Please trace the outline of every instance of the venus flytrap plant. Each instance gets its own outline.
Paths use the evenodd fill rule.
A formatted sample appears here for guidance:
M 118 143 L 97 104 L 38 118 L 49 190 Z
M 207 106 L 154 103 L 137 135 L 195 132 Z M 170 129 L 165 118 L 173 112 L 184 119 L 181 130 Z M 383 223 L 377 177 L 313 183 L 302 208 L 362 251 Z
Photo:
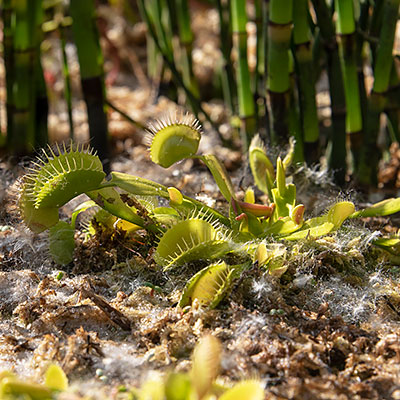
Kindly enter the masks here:
M 44 160 L 38 162 L 25 178 L 19 202 L 22 216 L 28 226 L 35 232 L 49 231 L 50 252 L 59 264 L 71 262 L 74 244 L 74 232 L 77 215 L 95 205 L 101 208 L 103 213 L 107 212 L 113 228 L 129 231 L 145 229 L 157 243 L 154 255 L 155 262 L 167 270 L 200 260 L 213 260 L 212 264 L 197 273 L 188 283 L 183 292 L 180 305 L 185 307 L 195 302 L 205 307 L 215 307 L 229 292 L 234 281 L 255 261 L 273 275 L 280 276 L 285 272 L 290 258 L 285 242 L 314 240 L 339 230 L 346 219 L 367 216 L 389 215 L 400 211 L 400 199 L 386 200 L 363 210 L 356 211 L 353 203 L 346 201 L 336 203 L 322 216 L 304 220 L 305 206 L 296 202 L 296 186 L 286 180 L 286 174 L 293 158 L 294 146 L 292 142 L 286 157 L 277 159 L 275 167 L 268 157 L 264 146 L 258 137 L 254 138 L 249 149 L 249 161 L 256 185 L 269 197 L 271 204 L 257 204 L 253 189 L 248 189 L 243 200 L 239 199 L 231 180 L 221 161 L 214 154 L 197 155 L 202 128 L 192 116 L 180 115 L 152 125 L 151 130 L 150 154 L 153 161 L 164 167 L 168 167 L 186 158 L 199 158 L 208 168 L 229 208 L 228 217 L 201 202 L 183 194 L 177 188 L 168 187 L 147 179 L 112 171 L 109 180 L 105 180 L 100 160 L 87 148 L 75 146 L 56 153 L 51 150 L 45 152 Z M 91 199 L 77 207 L 72 215 L 71 222 L 59 221 L 58 209 L 76 196 L 84 193 Z M 169 201 L 168 206 L 158 206 L 159 197 Z M 393 244 L 380 241 L 377 245 L 388 248 Z

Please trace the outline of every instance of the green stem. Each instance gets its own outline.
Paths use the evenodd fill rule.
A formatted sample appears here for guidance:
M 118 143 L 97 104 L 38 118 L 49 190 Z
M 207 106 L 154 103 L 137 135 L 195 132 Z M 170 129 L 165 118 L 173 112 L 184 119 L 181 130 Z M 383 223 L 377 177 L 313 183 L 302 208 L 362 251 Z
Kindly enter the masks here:
M 399 10 L 400 0 L 387 0 L 383 5 L 382 27 L 380 32 L 379 43 L 376 50 L 374 74 L 374 85 L 369 99 L 368 122 L 366 132 L 366 136 L 363 145 L 358 176 L 361 183 L 366 184 L 377 184 L 377 168 L 380 156 L 379 150 L 377 146 L 377 135 L 379 130 L 380 120 L 380 114 L 384 110 L 387 100 L 386 93 L 388 89 L 391 75 L 391 71 L 395 64 L 391 62 L 395 33 Z
M 216 0 L 219 18 L 220 28 L 220 38 L 223 60 L 221 68 L 222 72 L 222 83 L 224 99 L 230 110 L 232 115 L 236 115 L 235 104 L 235 99 L 237 90 L 235 85 L 235 81 L 230 56 L 232 49 L 232 39 L 230 34 L 229 21 L 229 7 L 226 7 L 221 0 Z
M 118 113 L 122 116 L 128 121 L 137 127 L 144 130 L 146 129 L 146 126 L 143 124 L 133 119 L 127 114 L 119 108 L 113 104 L 108 100 L 106 100 L 106 103 L 108 107 L 109 107 Z
M 253 95 L 251 89 L 250 74 L 247 59 L 247 38 L 246 25 L 247 21 L 246 8 L 246 4 L 245 0 L 230 0 L 231 10 L 233 43 L 238 55 L 238 64 L 236 73 L 239 105 L 239 116 L 241 120 L 242 143 L 243 149 L 247 150 L 250 144 L 251 140 L 255 133 L 256 129 L 255 107 Z
M 47 124 L 48 120 L 49 105 L 48 101 L 46 84 L 44 78 L 41 60 L 41 43 L 44 37 L 42 28 L 43 18 L 44 16 L 41 0 L 36 8 L 36 19 L 35 23 L 36 27 L 36 52 L 35 81 L 36 79 L 35 88 L 35 117 L 34 121 L 35 127 L 35 147 L 44 147 L 48 142 L 48 128 Z
M 191 29 L 191 23 L 189 9 L 188 0 L 176 0 L 176 7 L 178 18 L 179 38 L 181 47 L 182 73 L 184 82 L 194 95 L 195 97 L 199 98 L 199 89 L 193 73 L 192 62 L 193 33 Z
M 13 86 L 13 100 L 15 107 L 13 115 L 13 120 L 11 124 L 13 130 L 9 143 L 11 148 L 15 153 L 20 154 L 29 152 L 35 147 L 35 106 L 36 82 L 34 78 L 36 76 L 37 58 L 37 27 L 36 23 L 37 13 L 37 8 L 42 6 L 40 0 L 14 0 L 13 4 L 15 13 L 14 46 L 15 80 Z
M 312 49 L 310 37 L 310 31 L 308 21 L 308 0 L 295 0 L 293 4 L 293 17 L 294 27 L 293 31 L 294 51 L 296 65 L 299 94 L 301 118 L 303 137 L 305 144 L 309 145 L 318 143 L 319 135 L 319 127 L 316 104 L 315 78 L 313 68 Z M 312 163 L 318 160 L 307 158 Z M 306 156 L 315 153 L 307 151 Z
M 268 38 L 268 63 L 267 67 L 268 73 L 268 78 L 267 85 L 270 99 L 272 122 L 272 137 L 273 141 L 283 143 L 287 142 L 289 136 L 288 109 L 290 103 L 289 94 L 290 83 L 289 72 L 289 51 L 292 28 L 292 18 L 293 0 L 271 0 L 269 7 Z
M 362 130 L 362 118 L 357 73 L 357 68 L 355 50 L 355 22 L 354 17 L 353 2 L 349 0 L 335 0 L 335 9 L 338 15 L 336 29 L 338 36 L 340 59 L 345 92 L 346 106 L 346 130 L 348 134 L 353 135 Z
M 12 126 L 14 109 L 13 92 L 13 87 L 15 79 L 14 54 L 14 39 L 12 23 L 14 13 L 12 6 L 12 0 L 3 0 L 2 14 L 3 26 L 3 53 L 5 68 L 6 90 L 7 99 L 6 103 L 7 119 L 7 140 L 10 145 L 13 134 L 13 128 Z
M 333 171 L 335 180 L 339 184 L 343 184 L 345 179 L 346 169 L 346 141 L 345 118 L 345 104 L 344 87 L 341 72 L 340 62 L 334 26 L 332 20 L 331 13 L 325 0 L 311 0 L 317 17 L 317 21 L 322 43 L 324 47 L 327 59 L 327 67 L 329 86 L 329 91 L 331 106 L 331 114 L 332 126 L 330 142 L 331 144 L 331 153 L 327 163 Z
M 60 41 L 62 54 L 62 59 L 63 67 L 62 69 L 64 81 L 64 93 L 67 105 L 68 118 L 70 130 L 70 134 L 71 138 L 75 138 L 74 129 L 73 119 L 72 112 L 72 99 L 71 92 L 70 75 L 66 50 L 65 27 L 61 25 L 59 28 Z
M 107 124 L 107 117 L 105 111 L 105 92 L 103 70 L 103 59 L 101 51 L 96 23 L 95 5 L 93 0 L 71 0 L 70 5 L 70 12 L 73 19 L 72 30 L 77 50 L 80 68 L 81 82 L 84 99 L 87 107 L 90 137 L 92 146 L 96 149 L 106 172 L 109 172 L 109 142 Z
M 147 26 L 149 34 L 151 35 L 157 48 L 161 54 L 166 64 L 171 71 L 172 74 L 177 85 L 183 88 L 193 111 L 196 116 L 201 112 L 214 129 L 219 132 L 217 128 L 207 112 L 205 111 L 200 102 L 192 93 L 189 89 L 184 83 L 182 78 L 175 66 L 174 62 L 169 59 L 168 55 L 164 53 L 162 48 L 160 44 L 157 39 L 157 36 L 148 14 L 147 9 L 144 3 L 144 0 L 138 0 L 138 6 L 141 13 L 143 19 Z

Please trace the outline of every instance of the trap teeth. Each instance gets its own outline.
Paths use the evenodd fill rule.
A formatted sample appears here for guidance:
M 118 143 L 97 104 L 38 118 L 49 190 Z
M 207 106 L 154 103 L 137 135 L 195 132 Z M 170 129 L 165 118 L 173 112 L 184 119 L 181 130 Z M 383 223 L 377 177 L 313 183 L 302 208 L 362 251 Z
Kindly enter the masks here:
M 148 135 L 146 139 L 150 146 L 150 156 L 152 161 L 160 165 L 166 169 L 175 163 L 192 156 L 196 154 L 201 137 L 201 126 L 198 120 L 192 114 L 184 114 L 177 112 L 153 123 L 148 126 Z

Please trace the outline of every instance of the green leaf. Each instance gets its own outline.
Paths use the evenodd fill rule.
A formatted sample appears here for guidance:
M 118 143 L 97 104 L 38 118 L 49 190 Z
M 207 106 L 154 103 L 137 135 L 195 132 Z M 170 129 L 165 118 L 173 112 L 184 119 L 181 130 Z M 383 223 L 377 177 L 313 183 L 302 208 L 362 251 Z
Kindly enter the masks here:
M 280 219 L 275 222 L 264 230 L 264 232 L 263 236 L 272 235 L 287 235 L 294 232 L 302 227 L 303 223 L 303 222 L 300 224 L 296 224 L 296 223 L 293 219 L 288 216 Z
M 165 384 L 165 394 L 166 400 L 190 400 L 190 395 L 192 388 L 191 381 L 188 375 L 181 373 L 171 373 L 168 377 Z
M 192 355 L 192 369 L 191 374 L 193 385 L 194 385 L 199 399 L 201 399 L 210 389 L 214 380 L 216 379 L 219 373 L 221 353 L 222 351 L 221 345 L 218 339 L 210 335 L 205 335 L 200 341 L 195 348 Z
M 0 399 L 10 400 L 17 399 L 42 400 L 48 400 L 53 399 L 50 390 L 45 386 L 27 382 L 26 381 L 22 381 L 12 377 L 7 377 L 2 379 L 0 385 Z
M 385 216 L 400 212 L 400 198 L 390 198 L 392 199 L 387 199 L 377 203 L 372 206 L 365 209 L 354 212 L 350 217 L 351 218 L 362 217 L 366 217 Z
M 252 140 L 249 149 L 249 160 L 250 166 L 254 180 L 256 185 L 263 193 L 268 194 L 271 201 L 272 199 L 271 190 L 273 186 L 273 182 L 275 179 L 275 171 L 272 163 L 269 159 L 266 154 L 265 148 L 258 134 Z
M 161 238 L 154 255 L 154 260 L 166 269 L 176 266 L 182 265 L 190 261 L 201 259 L 212 259 L 228 252 L 232 249 L 232 244 L 224 231 L 217 225 L 202 219 L 194 218 L 179 222 L 167 231 Z
M 92 207 L 97 206 L 97 205 L 93 200 L 90 200 L 86 201 L 77 206 L 74 210 L 71 217 L 71 225 L 74 229 L 75 228 L 76 220 L 78 216 L 81 212 L 83 212 Z
M 19 200 L 19 208 L 21 216 L 24 222 L 30 230 L 36 233 L 39 233 L 44 231 L 55 225 L 59 220 L 59 211 L 57 207 L 46 208 L 42 207 L 38 209 L 35 207 L 33 202 L 22 193 L 22 194 Z
M 219 399 L 220 400 L 264 400 L 265 396 L 264 390 L 262 385 L 260 381 L 254 380 L 248 380 L 246 381 L 242 381 L 238 383 L 232 388 L 225 392 Z
M 228 293 L 232 287 L 233 279 L 237 277 L 241 266 L 230 266 L 222 261 L 210 265 L 198 272 L 189 280 L 184 289 L 179 304 L 180 307 L 184 307 L 190 305 L 196 300 L 202 306 L 211 308 L 215 308 L 219 303 Z
M 153 129 L 154 136 L 151 143 L 150 150 L 150 155 L 153 162 L 167 168 L 177 162 L 194 155 L 197 151 L 201 137 L 200 131 L 194 127 L 179 123 L 173 124 L 166 123 L 163 127 L 161 124 L 155 129 Z
M 45 385 L 52 390 L 59 391 L 63 391 L 67 390 L 68 386 L 68 381 L 67 377 L 61 367 L 56 364 L 51 364 L 47 370 L 45 376 Z
M 114 185 L 130 193 L 135 195 L 150 196 L 160 196 L 165 198 L 169 198 L 167 187 L 152 181 L 139 177 L 123 173 L 117 172 L 112 172 L 111 175 L 112 179 L 104 185 L 110 186 Z
M 215 182 L 216 182 L 221 193 L 229 203 L 233 197 L 234 200 L 236 198 L 232 182 L 224 166 L 217 157 L 213 155 L 207 154 L 209 155 L 196 156 L 203 161 L 206 165 L 210 171 L 214 178 Z
M 64 150 L 64 154 L 56 155 L 52 152 L 49 154 L 45 153 L 47 160 L 41 164 L 37 164 L 36 170 L 30 174 L 31 180 L 31 194 L 34 199 L 36 208 L 43 207 L 60 207 L 76 196 L 91 190 L 97 189 L 105 176 L 100 159 L 89 150 L 75 148 L 71 147 L 70 151 Z
M 335 226 L 332 222 L 325 222 L 319 223 L 313 227 L 311 223 L 310 225 L 311 219 L 303 225 L 302 230 L 295 232 L 288 236 L 282 237 L 286 240 L 312 239 L 329 234 L 330 232 L 334 230 Z
M 59 221 L 58 223 L 49 229 L 49 250 L 52 257 L 54 261 L 58 264 L 65 265 L 69 263 L 73 260 L 73 254 L 75 246 L 74 235 L 74 228 L 68 223 L 64 221 Z
M 296 188 L 294 184 L 285 185 L 285 189 L 283 193 L 277 188 L 272 189 L 273 200 L 276 206 L 276 209 L 273 215 L 273 219 L 277 220 L 277 219 L 291 215 L 291 210 L 295 207 L 296 199 Z
M 328 220 L 334 224 L 336 230 L 337 229 L 338 229 L 346 219 L 354 213 L 354 211 L 355 207 L 353 203 L 349 202 L 340 202 L 336 204 L 329 210 L 327 217 L 328 215 Z
M 387 238 L 381 238 L 377 239 L 372 242 L 375 246 L 379 247 L 395 255 L 400 255 L 400 238 L 398 237 L 391 237 Z
M 113 215 L 119 218 L 123 219 L 141 227 L 146 227 L 147 229 L 151 229 L 151 227 L 146 225 L 144 220 L 136 214 L 136 212 L 121 199 L 121 195 L 114 188 L 110 187 L 105 187 L 99 190 L 87 192 L 87 195 L 99 206 Z M 156 230 L 155 226 L 153 230 Z
M 311 239 L 326 235 L 340 228 L 345 219 L 346 219 L 354 212 L 354 204 L 350 202 L 339 202 L 330 208 L 327 214 L 323 216 L 310 219 L 305 222 L 300 230 L 288 236 L 284 236 L 284 239 L 288 240 Z

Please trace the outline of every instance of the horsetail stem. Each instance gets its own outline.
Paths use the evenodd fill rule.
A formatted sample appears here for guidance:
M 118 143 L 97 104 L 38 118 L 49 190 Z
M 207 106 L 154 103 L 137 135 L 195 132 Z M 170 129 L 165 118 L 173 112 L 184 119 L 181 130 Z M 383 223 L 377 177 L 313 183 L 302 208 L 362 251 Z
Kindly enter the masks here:
M 269 7 L 268 36 L 268 62 L 267 71 L 268 75 L 267 84 L 271 107 L 272 127 L 272 137 L 275 142 L 286 142 L 289 136 L 289 124 L 288 120 L 289 110 L 289 90 L 290 86 L 289 71 L 289 50 L 292 27 L 292 20 L 293 0 L 271 0 Z
M 238 64 L 236 73 L 239 105 L 239 114 L 241 121 L 242 145 L 245 150 L 249 147 L 251 140 L 255 133 L 256 127 L 255 108 L 253 96 L 251 89 L 250 74 L 247 59 L 247 38 L 246 25 L 247 21 L 246 8 L 246 4 L 245 0 L 232 0 L 231 3 L 232 30 L 234 47 L 237 53 L 238 59 Z

